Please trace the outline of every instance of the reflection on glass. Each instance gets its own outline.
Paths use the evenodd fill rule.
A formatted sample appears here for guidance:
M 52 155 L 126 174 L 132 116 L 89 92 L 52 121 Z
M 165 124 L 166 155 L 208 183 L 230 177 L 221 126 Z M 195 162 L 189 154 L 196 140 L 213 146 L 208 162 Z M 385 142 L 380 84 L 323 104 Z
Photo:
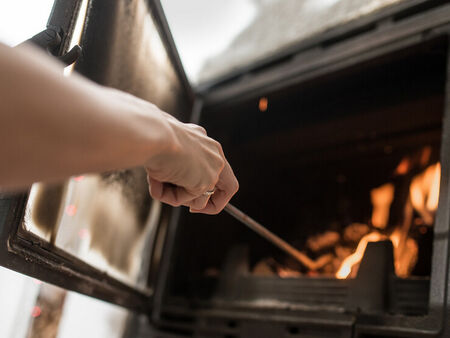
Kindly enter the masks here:
M 31 188 L 25 213 L 23 226 L 25 230 L 32 232 L 36 235 L 50 242 L 54 242 L 56 236 L 57 226 L 61 217 L 61 203 L 65 190 L 65 184 L 48 184 L 36 183 Z
M 161 206 L 159 202 L 150 200 L 145 170 L 139 168 L 127 170 L 98 175 L 89 175 L 74 177 L 63 184 L 50 185 L 39 183 L 32 187 L 24 221 L 24 228 L 69 253 L 85 261 L 91 265 L 128 284 L 145 288 L 145 278 L 140 278 L 142 268 L 149 264 L 149 247 L 158 223 Z
M 145 171 L 141 168 L 111 172 L 112 173 L 85 175 L 74 177 L 61 184 L 35 184 L 31 189 L 22 228 L 115 278 L 140 289 L 145 289 L 146 285 L 152 242 L 159 219 L 161 204 L 150 199 Z M 150 100 L 168 111 L 177 111 L 169 108 L 176 104 L 172 77 L 175 76 L 156 27 L 148 11 L 146 1 L 141 1 L 121 4 L 128 9 L 123 13 L 134 13 L 134 31 L 119 32 L 127 35 L 127 45 L 139 45 L 138 56 L 130 53 L 114 59 L 114 64 L 110 65 L 111 73 L 107 84 L 145 98 L 150 93 L 156 96 Z M 83 0 L 76 26 L 71 42 L 71 46 L 79 42 L 85 20 L 88 1 Z M 127 68 L 131 62 L 139 64 L 139 72 L 127 74 L 129 82 L 122 81 L 121 70 Z M 157 78 L 158 86 L 154 87 L 151 80 Z M 66 75 L 70 74 L 70 69 L 66 67 Z M 137 60 L 130 61 L 130 57 L 137 57 Z M 120 53 L 114 50 L 112 54 Z

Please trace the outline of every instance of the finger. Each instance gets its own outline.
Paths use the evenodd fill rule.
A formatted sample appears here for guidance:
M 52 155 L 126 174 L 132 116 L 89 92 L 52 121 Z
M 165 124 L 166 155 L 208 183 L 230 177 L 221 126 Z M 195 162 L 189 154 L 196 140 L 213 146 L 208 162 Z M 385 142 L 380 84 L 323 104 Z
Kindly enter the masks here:
M 206 207 L 210 198 L 210 195 L 202 195 L 189 202 L 190 211 L 192 212 L 192 210 L 200 210 Z
M 150 187 L 150 193 L 153 198 L 172 206 L 188 205 L 188 202 L 191 201 L 197 197 L 184 189 L 184 188 L 165 183 L 160 182 L 149 177 Z
M 223 201 L 226 201 L 226 194 L 223 190 L 217 189 L 214 195 L 213 195 L 209 198 L 208 202 L 204 208 L 200 209 L 191 209 L 189 210 L 193 213 L 200 213 L 212 215 L 218 214 L 223 208 L 226 204 L 227 202 L 224 203 Z
M 212 214 L 216 214 L 220 212 L 230 200 L 233 196 L 238 190 L 239 186 L 238 182 L 228 162 L 226 162 L 225 166 L 222 172 L 216 185 L 216 192 L 212 195 L 208 201 L 207 205 L 202 209 L 194 209 L 190 212 L 199 213 Z
M 191 123 L 186 123 L 186 125 L 200 132 L 205 135 L 207 135 L 206 129 L 199 125 Z
M 163 183 L 151 178 L 152 177 L 147 176 L 147 178 L 149 186 L 149 190 L 150 194 L 154 199 L 159 200 L 161 199 L 163 188 Z

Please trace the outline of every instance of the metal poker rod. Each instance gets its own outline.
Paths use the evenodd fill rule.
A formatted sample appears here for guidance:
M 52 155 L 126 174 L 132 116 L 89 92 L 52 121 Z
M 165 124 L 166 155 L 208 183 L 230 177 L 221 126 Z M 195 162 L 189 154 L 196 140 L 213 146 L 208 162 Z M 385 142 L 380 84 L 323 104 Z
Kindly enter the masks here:
M 294 258 L 303 265 L 307 267 L 311 270 L 316 270 L 322 267 L 330 261 L 332 255 L 326 255 L 319 258 L 318 260 L 314 261 L 281 238 L 256 221 L 234 206 L 228 202 L 224 209 L 226 212 L 258 234 Z

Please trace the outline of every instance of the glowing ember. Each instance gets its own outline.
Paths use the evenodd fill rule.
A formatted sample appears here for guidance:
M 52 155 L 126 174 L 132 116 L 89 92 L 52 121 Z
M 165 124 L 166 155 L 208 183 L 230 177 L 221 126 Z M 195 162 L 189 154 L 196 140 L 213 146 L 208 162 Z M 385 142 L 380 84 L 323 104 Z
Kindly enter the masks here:
M 72 179 L 75 179 L 73 180 L 78 182 L 81 181 L 84 179 L 84 176 L 80 175 L 82 176 L 77 176 Z
M 68 216 L 74 216 L 76 214 L 77 210 L 77 209 L 76 205 L 67 205 L 65 211 Z
M 417 261 L 418 253 L 418 247 L 416 242 L 410 238 L 406 238 L 403 242 L 400 237 L 404 236 L 398 228 L 390 237 L 394 247 L 394 264 L 396 275 L 403 278 L 409 276 Z
M 424 166 L 428 163 L 429 163 L 431 157 L 432 149 L 431 147 L 427 146 L 422 149 L 422 152 L 420 158 L 420 163 L 423 167 Z
M 268 99 L 266 97 L 262 97 L 261 99 L 260 97 L 258 108 L 259 106 L 259 110 L 262 112 L 266 111 L 268 108 Z
M 34 318 L 39 317 L 41 315 L 42 311 L 40 307 L 38 306 L 34 306 L 32 310 L 31 316 Z
M 404 175 L 409 172 L 410 166 L 410 162 L 408 158 L 404 158 L 399 164 L 395 170 L 395 174 L 398 175 Z

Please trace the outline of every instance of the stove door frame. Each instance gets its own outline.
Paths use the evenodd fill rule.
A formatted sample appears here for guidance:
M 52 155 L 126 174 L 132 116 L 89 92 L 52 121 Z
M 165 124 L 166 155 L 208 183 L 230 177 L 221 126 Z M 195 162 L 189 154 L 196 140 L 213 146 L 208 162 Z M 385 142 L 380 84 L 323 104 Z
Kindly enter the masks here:
M 140 312 L 148 314 L 152 312 L 153 290 L 143 290 L 131 287 L 33 234 L 22 229 L 22 223 L 30 191 L 17 194 L 0 194 L 0 265 L 10 269 L 52 284 Z M 111 72 L 111 64 L 118 59 L 117 51 L 127 50 L 128 40 L 120 38 L 114 30 L 118 17 L 132 28 L 136 18 L 121 6 L 121 0 L 89 0 L 87 18 L 82 38 L 83 54 L 75 66 L 76 71 L 100 84 L 114 86 L 107 82 Z M 184 114 L 180 114 L 176 117 L 188 121 L 193 97 L 192 90 L 184 72 L 159 1 L 143 0 L 139 3 L 145 5 L 146 11 L 143 15 L 150 15 L 168 58 L 168 63 L 173 69 L 172 85 L 177 85 L 178 91 L 174 99 L 182 108 Z M 62 41 L 58 55 L 64 54 L 67 50 L 82 0 L 56 0 L 48 22 L 48 26 L 61 27 Z M 164 206 L 160 218 L 160 223 L 153 239 L 156 242 L 163 243 L 165 236 L 165 227 L 163 221 L 171 218 L 172 208 Z M 131 72 L 135 66 L 136 53 L 130 48 L 128 63 L 119 70 L 123 73 Z M 158 262 L 154 262 L 147 280 L 149 285 L 157 275 Z M 155 248 L 148 255 L 155 256 Z M 144 99 L 154 100 L 141 94 Z M 148 82 L 152 81 L 150 74 Z M 124 90 L 128 88 L 118 88 Z

